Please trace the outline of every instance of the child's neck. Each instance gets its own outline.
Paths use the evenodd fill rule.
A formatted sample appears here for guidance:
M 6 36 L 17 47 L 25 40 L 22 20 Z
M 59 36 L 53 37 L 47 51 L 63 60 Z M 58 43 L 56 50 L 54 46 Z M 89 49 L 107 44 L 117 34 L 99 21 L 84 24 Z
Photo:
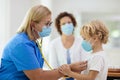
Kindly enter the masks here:
M 100 52 L 98 51 L 103 51 L 103 49 L 102 44 L 96 44 L 98 45 L 93 48 L 93 53 Z

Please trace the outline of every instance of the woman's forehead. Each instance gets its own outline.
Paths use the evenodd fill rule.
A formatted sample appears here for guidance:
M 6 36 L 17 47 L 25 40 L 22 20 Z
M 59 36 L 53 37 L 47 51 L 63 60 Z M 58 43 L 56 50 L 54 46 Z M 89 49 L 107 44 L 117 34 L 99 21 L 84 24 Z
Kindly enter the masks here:
M 71 21 L 71 18 L 67 16 L 64 17 L 60 19 L 61 23 L 63 21 Z
M 44 21 L 51 21 L 51 15 L 49 15 L 43 18 L 41 19 Z

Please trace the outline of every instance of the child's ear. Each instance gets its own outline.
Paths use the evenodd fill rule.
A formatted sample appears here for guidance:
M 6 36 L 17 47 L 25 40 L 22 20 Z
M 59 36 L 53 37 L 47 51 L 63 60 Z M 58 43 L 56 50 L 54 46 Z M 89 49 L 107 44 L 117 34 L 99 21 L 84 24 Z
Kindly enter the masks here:
M 102 39 L 102 33 L 100 32 L 98 32 L 98 38 L 101 39 Z
M 95 42 L 96 41 L 99 39 L 97 35 L 96 34 L 93 38 Z

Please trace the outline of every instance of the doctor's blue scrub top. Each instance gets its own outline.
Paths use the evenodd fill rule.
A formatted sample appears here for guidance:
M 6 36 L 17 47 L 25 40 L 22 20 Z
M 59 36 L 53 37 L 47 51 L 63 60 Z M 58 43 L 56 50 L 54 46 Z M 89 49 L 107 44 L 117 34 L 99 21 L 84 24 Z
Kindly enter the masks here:
M 23 71 L 26 70 L 32 70 L 36 69 L 41 68 L 43 67 L 43 63 L 44 61 L 38 47 L 35 42 L 29 39 L 26 33 L 19 33 L 15 35 L 8 43 L 5 47 L 3 51 L 2 59 L 1 60 L 0 75 L 0 80 L 29 80 L 26 75 L 25 75 Z

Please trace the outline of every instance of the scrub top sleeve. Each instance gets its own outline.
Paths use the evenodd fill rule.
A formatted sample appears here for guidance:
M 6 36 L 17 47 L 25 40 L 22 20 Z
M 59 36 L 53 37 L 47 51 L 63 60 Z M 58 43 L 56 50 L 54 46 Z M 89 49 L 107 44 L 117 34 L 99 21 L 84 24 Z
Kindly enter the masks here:
M 33 46 L 34 45 L 28 44 L 18 44 L 13 50 L 11 54 L 10 55 L 10 56 L 18 71 L 28 70 L 32 70 L 35 69 L 40 68 L 40 67 L 39 63 L 35 54 L 35 50 Z

